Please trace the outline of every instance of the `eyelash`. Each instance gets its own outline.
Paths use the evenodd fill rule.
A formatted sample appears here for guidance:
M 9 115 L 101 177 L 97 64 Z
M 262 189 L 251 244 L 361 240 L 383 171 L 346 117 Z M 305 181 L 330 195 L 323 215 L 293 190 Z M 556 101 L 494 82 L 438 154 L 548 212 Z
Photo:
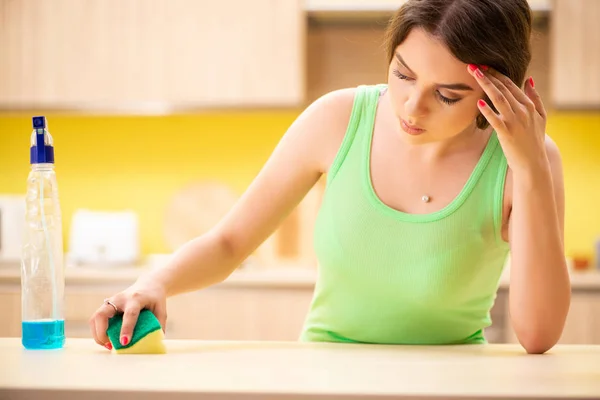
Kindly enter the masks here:
M 441 95 L 438 90 L 437 94 L 440 100 L 446 104 L 448 105 L 452 105 L 456 103 L 462 99 L 450 99 Z M 413 80 L 407 76 L 402 74 L 398 70 L 394 69 L 393 72 L 395 76 L 402 80 Z

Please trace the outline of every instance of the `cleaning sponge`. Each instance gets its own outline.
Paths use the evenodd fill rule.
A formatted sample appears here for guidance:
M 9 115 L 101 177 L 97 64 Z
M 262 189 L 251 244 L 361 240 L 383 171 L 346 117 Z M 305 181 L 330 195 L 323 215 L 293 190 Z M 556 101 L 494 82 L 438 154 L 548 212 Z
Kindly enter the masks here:
M 124 346 L 120 342 L 120 334 L 123 321 L 123 314 L 118 314 L 111 318 L 108 325 L 107 334 L 115 352 L 119 354 L 162 354 L 167 352 L 163 342 L 164 334 L 159 322 L 150 310 L 145 309 L 140 312 L 130 343 Z

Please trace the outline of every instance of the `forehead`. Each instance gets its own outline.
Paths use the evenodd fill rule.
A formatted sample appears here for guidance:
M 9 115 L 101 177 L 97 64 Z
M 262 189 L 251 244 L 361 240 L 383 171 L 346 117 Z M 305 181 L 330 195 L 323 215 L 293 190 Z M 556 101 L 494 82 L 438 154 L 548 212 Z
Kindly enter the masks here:
M 412 70 L 416 74 L 425 78 L 431 78 L 441 83 L 452 83 L 458 81 L 468 81 L 471 77 L 466 68 L 466 64 L 458 60 L 441 41 L 433 37 L 424 30 L 420 28 L 416 28 L 411 30 L 407 37 L 396 49 L 396 53 L 400 54 L 405 62 Z

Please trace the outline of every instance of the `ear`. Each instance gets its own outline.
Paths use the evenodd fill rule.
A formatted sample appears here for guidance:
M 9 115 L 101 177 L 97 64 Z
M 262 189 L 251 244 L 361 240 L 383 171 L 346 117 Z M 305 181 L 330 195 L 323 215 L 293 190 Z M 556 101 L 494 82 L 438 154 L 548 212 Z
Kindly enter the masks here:
M 489 123 L 485 117 L 484 117 L 480 112 L 476 118 L 476 125 L 478 129 L 482 130 L 486 129 L 489 125 Z

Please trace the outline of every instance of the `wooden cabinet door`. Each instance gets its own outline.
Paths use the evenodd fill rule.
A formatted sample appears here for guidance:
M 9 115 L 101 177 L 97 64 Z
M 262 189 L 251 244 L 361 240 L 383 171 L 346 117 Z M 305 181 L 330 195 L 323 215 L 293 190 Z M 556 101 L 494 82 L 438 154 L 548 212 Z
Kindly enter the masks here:
M 174 297 L 168 300 L 168 316 L 166 336 L 170 339 L 226 340 L 257 340 L 290 341 L 298 340 L 312 297 L 312 288 L 221 287 L 217 286 L 194 293 Z
M 600 108 L 600 23 L 600 1 L 594 0 L 553 0 L 551 39 L 551 84 L 552 98 L 555 108 L 576 108 L 585 109 L 592 108 L 596 109 Z
M 10 286 L 2 286 L 0 290 L 0 337 L 21 337 L 21 304 L 20 287 L 15 285 L 14 287 Z
M 596 291 L 585 291 L 574 291 L 572 295 L 570 308 L 562 335 L 558 343 L 561 344 L 600 344 L 600 294 Z M 510 319 L 508 313 L 506 313 L 505 327 L 506 331 L 506 340 L 510 343 L 519 343 L 510 323 Z M 508 308 L 508 301 L 506 305 Z
M 304 95 L 304 51 L 305 19 L 302 0 L 127 0 L 57 0 L 49 1 L 27 0 L 0 0 L 0 108 L 61 108 L 125 112 L 129 111 L 158 112 L 192 108 L 254 106 L 294 106 L 302 103 Z

